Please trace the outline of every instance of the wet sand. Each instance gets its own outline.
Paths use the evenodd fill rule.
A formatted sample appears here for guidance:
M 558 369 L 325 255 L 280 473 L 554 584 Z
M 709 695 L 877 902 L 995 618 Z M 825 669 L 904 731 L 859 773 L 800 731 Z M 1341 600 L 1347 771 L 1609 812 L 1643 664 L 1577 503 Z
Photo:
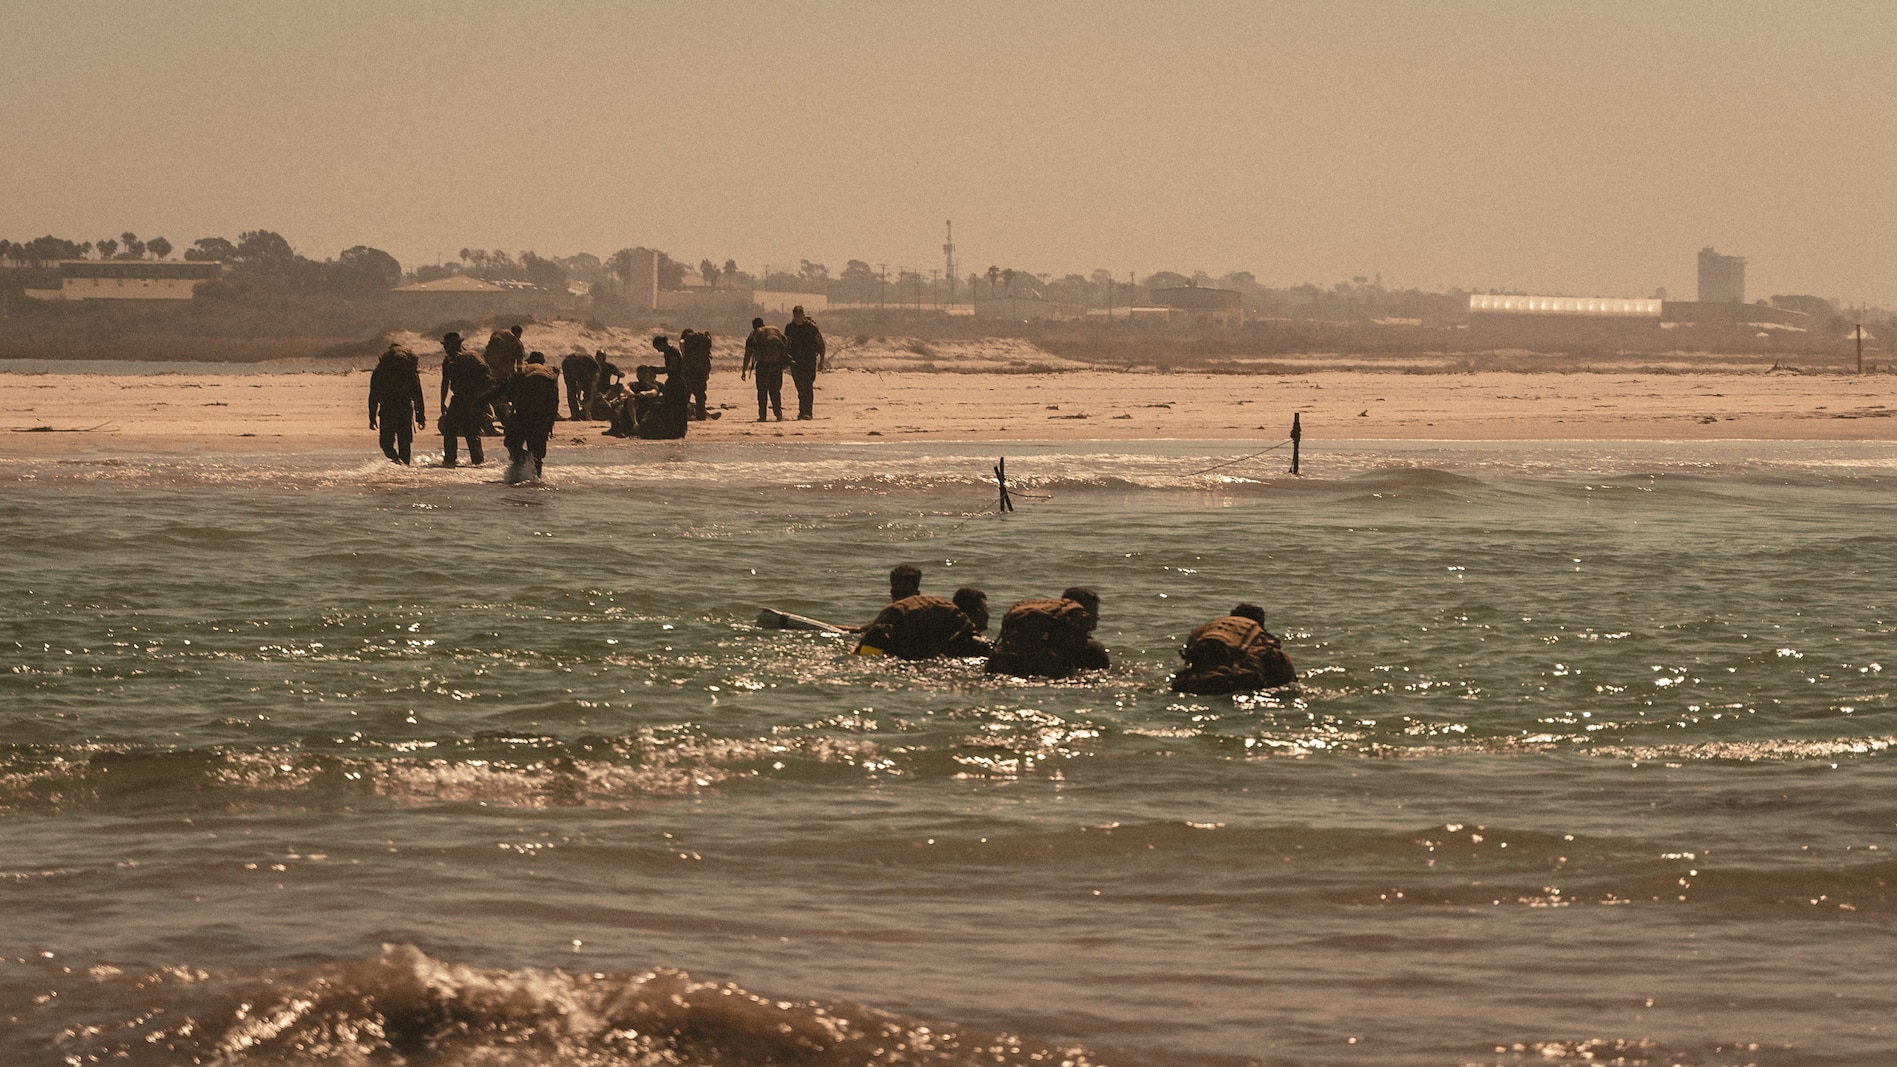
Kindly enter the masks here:
M 788 421 L 757 423 L 754 388 L 727 370 L 713 375 L 710 399 L 723 418 L 690 426 L 691 438 L 724 441 L 865 441 L 879 438 L 954 441 L 1208 439 L 1277 440 L 1286 436 L 1293 412 L 1300 413 L 1306 439 L 1583 440 L 1897 440 L 1897 376 L 1795 373 L 1382 373 L 1334 370 L 1256 375 L 1065 370 L 1051 373 L 885 371 L 841 369 L 820 376 L 813 421 L 795 422 L 795 398 L 787 380 Z M 374 454 L 378 444 L 367 422 L 367 370 L 334 373 L 98 375 L 0 373 L 14 401 L 1 439 L 8 455 L 33 455 L 358 449 Z M 553 448 L 639 449 L 650 444 L 601 436 L 605 423 L 561 422 Z M 417 435 L 417 450 L 439 449 L 434 423 L 437 376 L 424 367 L 431 428 Z

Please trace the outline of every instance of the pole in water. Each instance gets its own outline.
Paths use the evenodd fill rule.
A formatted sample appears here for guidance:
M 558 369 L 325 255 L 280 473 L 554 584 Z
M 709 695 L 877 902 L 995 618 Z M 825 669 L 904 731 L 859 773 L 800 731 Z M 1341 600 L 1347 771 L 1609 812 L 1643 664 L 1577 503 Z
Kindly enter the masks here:
M 1300 467 L 1299 452 L 1302 433 L 1299 413 L 1294 413 L 1294 418 L 1290 433 L 1290 439 L 1293 451 L 1289 473 L 1298 476 Z
M 999 490 L 999 497 L 998 510 L 1002 512 L 1011 512 L 1015 510 L 1010 497 L 1005 478 L 1005 457 L 1000 457 L 993 469 L 997 479 Z

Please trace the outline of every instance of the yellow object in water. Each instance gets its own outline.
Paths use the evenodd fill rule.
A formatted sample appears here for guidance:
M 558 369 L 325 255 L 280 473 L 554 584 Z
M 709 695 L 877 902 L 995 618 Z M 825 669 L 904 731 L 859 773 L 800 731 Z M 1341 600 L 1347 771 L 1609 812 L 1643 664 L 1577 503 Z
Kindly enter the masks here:
M 865 644 L 859 644 L 852 654 L 867 656 L 886 656 L 888 655 L 884 650 Z

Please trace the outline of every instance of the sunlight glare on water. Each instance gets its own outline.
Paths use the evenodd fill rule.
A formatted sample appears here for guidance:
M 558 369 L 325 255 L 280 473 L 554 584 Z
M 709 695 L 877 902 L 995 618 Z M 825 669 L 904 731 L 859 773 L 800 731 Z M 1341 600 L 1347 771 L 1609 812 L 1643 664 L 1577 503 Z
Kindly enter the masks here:
M 1891 584 L 1897 453 L 1874 445 L 1399 445 L 1368 442 L 1306 450 L 1305 478 L 1286 477 L 1280 456 L 1197 474 L 1251 448 L 1181 443 L 1011 446 L 1018 512 L 998 516 L 987 452 L 962 446 L 667 447 L 632 465 L 554 454 L 545 487 L 502 487 L 496 472 L 411 470 L 339 456 L 0 462 L 5 649 L 0 1000 L 15 1021 L 0 1048 L 78 1062 L 809 1063 L 1816 1064 L 1886 1059 L 1892 950 Z M 1110 670 L 1052 683 L 990 677 L 976 660 L 907 664 L 851 655 L 848 637 L 754 626 L 760 605 L 853 625 L 872 616 L 895 562 L 919 564 L 930 593 L 978 584 L 996 608 L 1079 583 L 1099 591 Z M 1168 692 L 1183 634 L 1242 599 L 1260 603 L 1303 674 L 1302 692 L 1210 698 Z

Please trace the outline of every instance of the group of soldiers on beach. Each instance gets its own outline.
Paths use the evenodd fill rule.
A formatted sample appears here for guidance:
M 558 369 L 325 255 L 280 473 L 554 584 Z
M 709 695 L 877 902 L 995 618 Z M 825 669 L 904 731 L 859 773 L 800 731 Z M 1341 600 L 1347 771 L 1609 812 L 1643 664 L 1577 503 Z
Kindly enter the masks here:
M 1058 597 L 1019 600 L 1003 615 L 998 636 L 991 642 L 985 636 L 990 619 L 985 592 L 965 585 L 947 599 L 920 593 L 921 571 L 905 563 L 890 571 L 890 603 L 861 629 L 855 653 L 911 659 L 986 657 L 986 673 L 1023 677 L 1062 678 L 1111 665 L 1108 652 L 1093 635 L 1100 619 L 1100 599 L 1093 590 L 1078 586 L 1068 588 Z M 1280 640 L 1264 628 L 1264 612 L 1259 606 L 1242 602 L 1229 614 L 1193 628 L 1180 652 L 1184 664 L 1170 682 L 1173 692 L 1208 695 L 1254 692 L 1297 685 L 1297 673 Z
M 460 443 L 465 441 L 469 465 L 483 464 L 482 436 L 501 433 L 512 464 L 523 470 L 530 461 L 534 478 L 542 474 L 548 440 L 560 417 L 559 387 L 565 381 L 568 419 L 607 421 L 606 435 L 650 439 L 683 439 L 689 422 L 720 418 L 721 412 L 708 410 L 707 393 L 712 367 L 712 335 L 686 328 L 675 347 L 666 333 L 654 336 L 651 342 L 661 362 L 637 366 L 631 383 L 603 351 L 567 355 L 556 372 L 542 353 L 526 351 L 521 325 L 493 332 L 479 357 L 467 350 L 458 332 L 443 335 L 438 427 L 443 439 L 442 467 L 460 466 Z M 815 379 L 827 349 L 821 331 L 799 305 L 781 331 L 756 317 L 746 341 L 739 379 L 755 377 L 759 422 L 783 419 L 782 382 L 788 369 L 798 396 L 797 420 L 813 419 Z M 417 354 L 401 344 L 390 344 L 371 375 L 368 406 L 370 428 L 379 430 L 382 451 L 393 463 L 411 464 L 413 432 L 428 425 Z

